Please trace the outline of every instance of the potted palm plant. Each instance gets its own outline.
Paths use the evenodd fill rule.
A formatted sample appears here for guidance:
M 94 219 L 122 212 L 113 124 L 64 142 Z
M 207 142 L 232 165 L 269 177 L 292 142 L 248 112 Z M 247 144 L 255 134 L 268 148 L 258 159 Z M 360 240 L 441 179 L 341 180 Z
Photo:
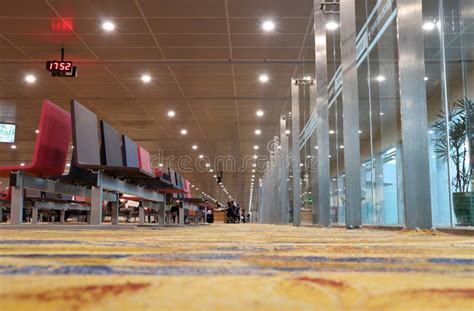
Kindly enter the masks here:
M 474 104 L 469 98 L 463 98 L 450 105 L 446 115 L 444 111 L 438 114 L 439 120 L 434 124 L 433 129 L 436 134 L 434 139 L 434 151 L 441 160 L 449 165 L 449 158 L 454 168 L 451 182 L 453 189 L 453 204 L 454 212 L 458 225 L 474 225 L 474 197 L 471 187 L 472 173 L 471 169 L 472 161 L 470 153 L 473 135 L 472 128 L 472 123 L 474 123 Z M 448 142 L 449 137 L 449 146 Z

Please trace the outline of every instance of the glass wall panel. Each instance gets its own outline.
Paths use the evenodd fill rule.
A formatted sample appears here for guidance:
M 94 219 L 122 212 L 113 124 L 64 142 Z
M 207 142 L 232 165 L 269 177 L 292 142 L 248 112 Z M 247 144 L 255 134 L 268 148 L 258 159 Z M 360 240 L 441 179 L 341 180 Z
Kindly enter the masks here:
M 428 117 L 431 127 L 429 134 L 431 179 L 433 221 L 436 226 L 443 226 L 451 225 L 463 226 L 474 225 L 474 204 L 472 170 L 472 147 L 473 135 L 472 130 L 474 70 L 473 66 L 474 52 L 474 2 L 461 0 L 440 0 L 436 1 L 423 1 L 423 8 L 426 68 L 426 75 L 428 107 Z
M 396 18 L 390 18 L 380 5 L 376 7 L 376 1 L 366 1 L 368 19 L 373 20 L 382 16 L 382 22 L 368 34 L 368 53 L 366 58 L 362 57 L 358 68 L 359 98 L 359 112 L 360 124 L 358 129 L 360 136 L 361 164 L 361 196 L 362 222 L 366 224 L 391 225 L 404 223 L 403 181 L 401 159 L 401 123 L 399 91 L 397 31 Z

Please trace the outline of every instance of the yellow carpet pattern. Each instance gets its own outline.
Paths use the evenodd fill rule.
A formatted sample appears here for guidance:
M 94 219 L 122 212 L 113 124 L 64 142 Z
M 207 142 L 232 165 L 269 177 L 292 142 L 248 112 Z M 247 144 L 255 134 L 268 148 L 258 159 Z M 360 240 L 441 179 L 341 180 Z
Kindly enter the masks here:
M 11 310 L 246 310 L 474 310 L 474 238 L 432 232 L 326 229 L 322 228 L 261 225 L 214 225 L 178 228 L 134 228 L 115 230 L 0 230 L 0 310 Z

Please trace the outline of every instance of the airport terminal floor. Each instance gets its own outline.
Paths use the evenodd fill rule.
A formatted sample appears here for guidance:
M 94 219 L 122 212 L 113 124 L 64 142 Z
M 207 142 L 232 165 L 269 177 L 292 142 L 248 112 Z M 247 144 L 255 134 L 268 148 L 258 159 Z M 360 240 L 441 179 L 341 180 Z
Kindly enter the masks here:
M 205 225 L 157 229 L 145 228 L 128 228 L 124 225 L 117 230 L 88 230 L 80 229 L 58 230 L 0 230 L 0 304 L 4 310 L 269 310 L 472 310 L 474 293 L 473 238 L 430 231 L 348 230 L 336 228 L 298 227 L 277 225 L 229 224 Z

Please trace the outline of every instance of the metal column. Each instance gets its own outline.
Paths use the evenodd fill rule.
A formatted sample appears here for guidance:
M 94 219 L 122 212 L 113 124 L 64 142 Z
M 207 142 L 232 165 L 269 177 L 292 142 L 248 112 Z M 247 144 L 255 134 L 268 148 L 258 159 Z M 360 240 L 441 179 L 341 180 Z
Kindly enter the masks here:
M 279 155 L 280 185 L 280 190 L 279 194 L 280 202 L 280 224 L 288 224 L 289 220 L 289 201 L 288 194 L 289 196 L 288 173 L 288 137 L 286 133 L 287 125 L 286 117 L 282 116 L 280 119 L 280 149 Z
M 330 172 L 329 149 L 328 99 L 327 78 L 327 57 L 326 24 L 326 18 L 323 10 L 321 10 L 318 1 L 315 1 L 314 14 L 315 48 L 315 64 L 316 72 L 315 76 L 316 84 L 316 98 L 317 120 L 317 126 L 316 131 L 317 141 L 316 145 L 311 145 L 313 149 L 317 151 L 317 175 L 314 179 L 313 184 L 313 191 L 317 191 L 318 198 L 317 202 L 319 209 L 319 224 L 325 226 L 330 226 Z M 314 200 L 313 205 L 316 204 L 316 200 Z M 317 185 L 314 184 L 317 180 Z
M 300 225 L 300 216 L 301 200 L 300 196 L 301 192 L 300 177 L 300 147 L 299 143 L 300 129 L 299 97 L 299 85 L 296 81 L 292 79 L 291 82 L 291 96 L 292 128 L 291 132 L 292 134 L 291 159 L 293 175 L 293 223 L 296 227 Z
M 427 115 L 426 87 L 424 79 L 425 73 L 422 7 L 422 0 L 397 0 L 398 17 L 397 18 L 399 62 L 399 74 L 400 86 L 402 147 L 405 203 L 405 219 L 407 228 L 432 228 L 432 222 L 428 144 L 427 135 L 428 126 Z
M 89 223 L 92 225 L 100 225 L 102 222 L 102 213 L 103 195 L 102 188 L 97 186 L 92 186 L 91 193 L 91 206 L 90 219 Z M 100 175 L 98 177 L 100 180 Z
M 24 191 L 23 184 L 23 180 L 21 172 L 17 172 L 17 183 L 15 186 L 11 185 L 9 186 L 12 187 L 11 212 L 11 216 L 10 219 L 11 219 L 10 223 L 13 225 L 19 225 L 23 223 Z
M 119 216 L 120 200 L 118 195 L 117 197 L 117 201 L 112 204 L 111 215 L 111 222 L 113 225 L 117 225 L 118 224 Z
M 318 186 L 319 182 L 318 177 L 317 166 L 316 161 L 318 153 L 316 148 L 317 144 L 317 132 L 316 128 L 311 134 L 309 139 L 310 143 L 309 148 L 310 146 L 309 154 L 310 158 L 307 164 L 308 173 L 311 176 L 310 193 L 309 193 L 312 198 L 312 224 L 317 224 L 319 221 L 319 203 L 317 200 L 319 191 Z M 314 79 L 309 86 L 310 102 L 310 114 L 317 110 L 317 87 Z
M 360 169 L 361 162 L 360 158 L 359 123 L 359 105 L 358 82 L 356 58 L 356 15 L 355 0 L 340 1 L 341 64 L 343 79 L 342 93 L 343 109 L 343 130 L 344 152 L 344 165 L 346 177 L 345 193 L 346 205 L 346 227 L 351 228 L 360 226 L 362 221 L 361 216 L 361 192 Z
M 272 194 L 270 210 L 270 218 L 272 224 L 276 224 L 280 223 L 280 201 L 278 198 L 279 188 L 280 186 L 278 182 L 280 172 L 279 171 L 278 161 L 279 155 L 278 148 L 275 146 L 278 146 L 278 137 L 274 135 L 273 140 L 273 144 L 272 151 L 270 151 L 270 171 L 272 182 L 272 186 L 271 190 Z
M 145 214 L 144 205 L 146 203 L 142 200 L 140 201 L 139 210 L 139 225 L 144 225 L 145 221 Z

